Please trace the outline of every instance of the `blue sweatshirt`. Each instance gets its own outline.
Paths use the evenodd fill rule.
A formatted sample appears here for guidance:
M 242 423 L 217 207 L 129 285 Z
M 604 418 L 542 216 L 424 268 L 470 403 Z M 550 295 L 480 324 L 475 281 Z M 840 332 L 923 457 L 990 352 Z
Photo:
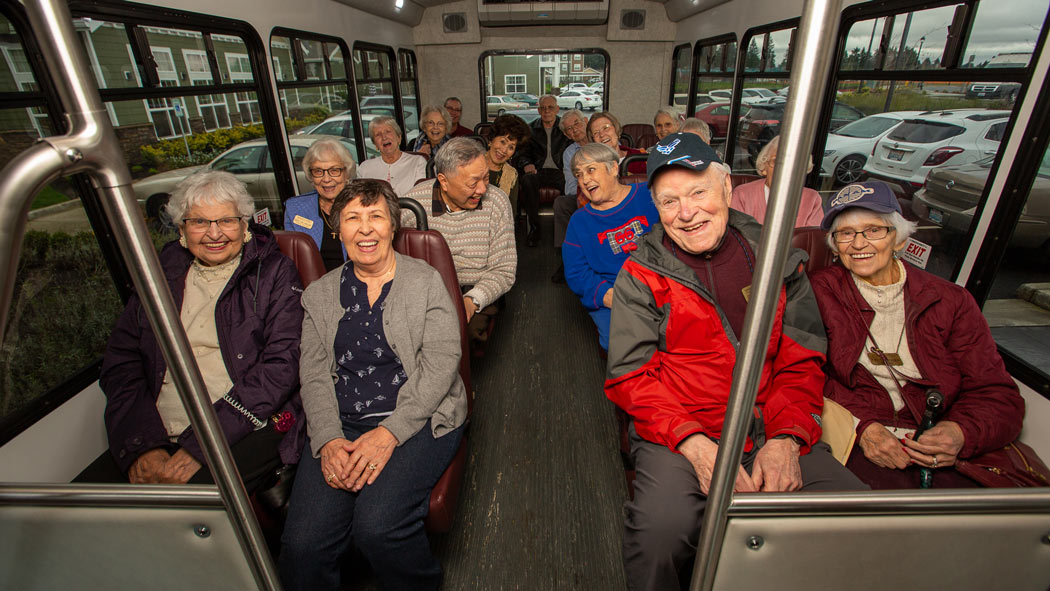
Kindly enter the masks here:
M 659 222 L 659 216 L 646 184 L 632 184 L 630 192 L 620 204 L 611 209 L 598 211 L 589 204 L 575 212 L 570 220 L 562 250 L 566 282 L 577 295 L 597 326 L 601 346 L 607 350 L 611 310 L 602 303 L 607 291 L 612 288 L 619 271 L 631 252 L 637 247 L 637 240 Z

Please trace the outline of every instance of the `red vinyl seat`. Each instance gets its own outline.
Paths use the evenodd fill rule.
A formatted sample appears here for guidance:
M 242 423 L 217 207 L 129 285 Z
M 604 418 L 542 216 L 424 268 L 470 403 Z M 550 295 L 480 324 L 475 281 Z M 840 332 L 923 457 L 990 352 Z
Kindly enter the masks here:
M 558 196 L 563 193 L 558 189 L 550 187 L 543 186 L 539 188 L 539 204 L 552 204 Z
M 277 239 L 279 250 L 294 262 L 297 268 L 304 288 L 313 281 L 326 274 L 322 258 L 316 244 L 310 236 L 304 233 L 294 231 L 274 230 L 274 234 Z
M 763 178 L 763 177 L 755 175 L 741 174 L 731 174 L 731 179 L 732 187 L 735 188 L 740 185 L 757 180 Z
M 644 135 L 650 134 L 655 137 L 655 129 L 652 124 L 644 123 L 623 124 L 622 133 L 632 137 L 632 142 L 631 146 L 637 148 L 645 148 L 639 144 Z
M 447 244 L 439 232 L 402 228 L 394 238 L 394 248 L 399 253 L 423 260 L 438 270 L 454 303 L 461 301 L 462 297 L 452 256 Z M 455 456 L 432 490 L 425 525 L 428 532 L 443 533 L 451 530 L 465 469 L 467 438 L 465 434 Z M 468 344 L 466 315 L 463 306 L 456 305 L 460 323 L 460 336 L 462 351 L 460 366 L 460 374 L 466 388 L 468 401 L 468 420 L 473 404 L 473 393 L 470 374 L 470 357 Z
M 833 253 L 826 241 L 826 232 L 819 227 L 801 227 L 794 230 L 791 243 L 792 247 L 799 248 L 806 251 L 809 255 L 809 260 L 806 264 L 806 272 L 810 273 L 834 264 Z

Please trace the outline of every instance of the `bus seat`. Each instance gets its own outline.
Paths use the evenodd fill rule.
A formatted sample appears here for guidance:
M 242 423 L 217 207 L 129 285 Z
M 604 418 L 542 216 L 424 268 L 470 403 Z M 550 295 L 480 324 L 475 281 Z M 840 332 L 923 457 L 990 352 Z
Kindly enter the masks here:
M 423 260 L 438 270 L 454 303 L 461 301 L 462 296 L 451 253 L 447 244 L 439 232 L 402 228 L 395 237 L 394 248 L 399 253 Z M 466 459 L 467 438 L 465 434 L 457 453 L 432 490 L 429 502 L 429 510 L 425 522 L 426 530 L 435 533 L 444 533 L 450 530 L 458 501 Z M 470 358 L 467 334 L 467 324 L 465 310 L 461 305 L 455 305 L 460 322 L 460 337 L 462 349 L 460 364 L 460 375 L 466 388 L 468 401 L 468 421 L 473 403 L 473 394 L 470 373 Z
M 486 137 L 479 134 L 475 134 L 467 137 L 479 142 L 487 151 L 488 147 L 489 138 Z
M 432 158 L 428 158 L 426 169 L 426 178 L 431 179 L 436 178 L 435 162 Z
M 644 184 L 647 182 L 647 176 L 643 174 L 629 174 L 619 178 L 619 182 L 624 185 L 641 183 Z
M 274 230 L 280 252 L 291 259 L 296 266 L 304 288 L 314 280 L 319 278 L 326 273 L 317 245 L 309 235 L 300 232 L 283 230 Z
M 558 196 L 562 194 L 562 191 L 556 188 L 543 186 L 539 188 L 539 204 L 552 204 Z
M 644 150 L 647 150 L 658 143 L 659 139 L 655 133 L 646 133 L 639 137 L 634 147 Z
M 623 125 L 622 129 L 622 133 L 632 137 L 632 147 L 641 148 L 640 141 L 642 137 L 648 134 L 655 136 L 655 129 L 652 124 L 644 123 L 633 123 Z
M 634 147 L 634 138 L 628 134 L 624 133 L 621 133 L 620 138 L 620 145 L 628 147 Z
M 619 166 L 619 177 L 625 177 L 633 174 L 645 176 L 646 172 L 646 167 L 648 154 L 642 153 L 629 154 L 620 161 Z
M 809 260 L 806 264 L 806 272 L 813 272 L 833 264 L 833 254 L 826 241 L 826 233 L 819 227 L 803 227 L 795 229 L 792 237 L 791 246 L 805 250 L 809 255 Z
M 486 139 L 486 141 L 490 140 L 493 132 L 493 123 L 489 122 L 481 122 L 476 125 L 473 130 L 473 134 L 481 137 Z
M 742 174 L 735 174 L 731 174 L 731 179 L 732 187 L 735 188 L 740 185 L 757 180 L 764 178 L 756 175 Z

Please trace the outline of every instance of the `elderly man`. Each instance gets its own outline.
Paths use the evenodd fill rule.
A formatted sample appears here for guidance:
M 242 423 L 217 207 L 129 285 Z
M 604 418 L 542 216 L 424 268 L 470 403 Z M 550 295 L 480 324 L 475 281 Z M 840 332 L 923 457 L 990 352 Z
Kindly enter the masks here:
M 727 405 L 739 336 L 743 325 L 761 226 L 749 217 L 729 209 L 731 190 L 729 171 L 711 147 L 692 134 L 676 132 L 659 141 L 649 156 L 646 175 L 661 223 L 643 237 L 617 277 L 614 289 L 605 394 L 632 417 L 631 450 L 637 470 L 633 500 L 626 504 L 624 547 L 625 569 L 630 589 L 676 589 L 688 585 Z M 742 464 L 736 470 L 734 489 L 739 492 L 861 489 L 865 486 L 832 457 L 826 444 L 820 443 L 825 336 L 817 305 L 803 268 L 804 252 L 796 250 L 789 257 Z
M 462 115 L 463 109 L 461 100 L 457 97 L 452 96 L 446 99 L 443 106 L 448 112 L 451 119 L 451 128 L 449 134 L 452 137 L 460 137 L 473 135 L 473 131 L 469 128 L 460 125 L 460 120 Z
M 539 235 L 539 192 L 541 187 L 551 187 L 563 192 L 564 180 L 562 169 L 564 152 L 571 142 L 558 126 L 558 107 L 556 97 L 546 94 L 538 102 L 539 118 L 531 124 L 532 132 L 532 141 L 528 143 L 522 157 L 524 175 L 521 180 L 521 199 L 525 206 L 526 214 L 529 227 L 526 240 L 529 247 L 538 245 Z
M 514 242 L 514 231 L 509 200 L 501 190 L 488 182 L 489 172 L 482 145 L 472 138 L 454 138 L 446 143 L 435 157 L 436 179 L 421 183 L 404 196 L 420 202 L 426 212 L 430 228 L 439 231 L 448 243 L 464 295 L 463 301 L 473 340 L 483 340 L 490 318 L 498 311 L 494 303 L 512 287 L 515 280 L 517 257 Z M 415 224 L 413 213 L 402 209 L 402 223 L 411 227 Z
M 577 193 L 577 181 L 571 164 L 572 158 L 583 144 L 588 143 L 587 132 L 587 118 L 580 110 L 574 109 L 567 112 L 561 117 L 560 128 L 567 138 L 573 143 L 566 148 L 563 154 L 563 160 L 564 194 L 557 197 L 553 205 L 554 221 L 554 243 L 557 253 L 559 263 L 556 270 L 551 277 L 551 281 L 555 283 L 565 283 L 564 268 L 560 250 L 564 241 L 567 228 L 572 215 L 579 208 Z

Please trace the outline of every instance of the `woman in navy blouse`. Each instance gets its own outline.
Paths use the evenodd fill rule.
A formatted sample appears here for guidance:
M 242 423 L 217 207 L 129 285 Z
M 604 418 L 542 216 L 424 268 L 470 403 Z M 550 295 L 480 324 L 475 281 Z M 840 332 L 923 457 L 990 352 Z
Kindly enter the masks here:
M 307 420 L 308 441 L 295 482 L 282 541 L 280 564 L 285 589 L 340 589 L 340 558 L 352 543 L 368 559 L 385 589 L 437 589 L 441 566 L 431 553 L 423 525 L 431 489 L 453 458 L 460 441 L 467 410 L 466 392 L 458 372 L 461 350 L 458 312 L 438 272 L 426 263 L 394 252 L 393 241 L 401 217 L 396 194 L 385 182 L 367 179 L 351 182 L 336 198 L 330 211 L 349 261 L 310 285 L 303 293 L 304 316 L 300 368 L 301 392 Z

